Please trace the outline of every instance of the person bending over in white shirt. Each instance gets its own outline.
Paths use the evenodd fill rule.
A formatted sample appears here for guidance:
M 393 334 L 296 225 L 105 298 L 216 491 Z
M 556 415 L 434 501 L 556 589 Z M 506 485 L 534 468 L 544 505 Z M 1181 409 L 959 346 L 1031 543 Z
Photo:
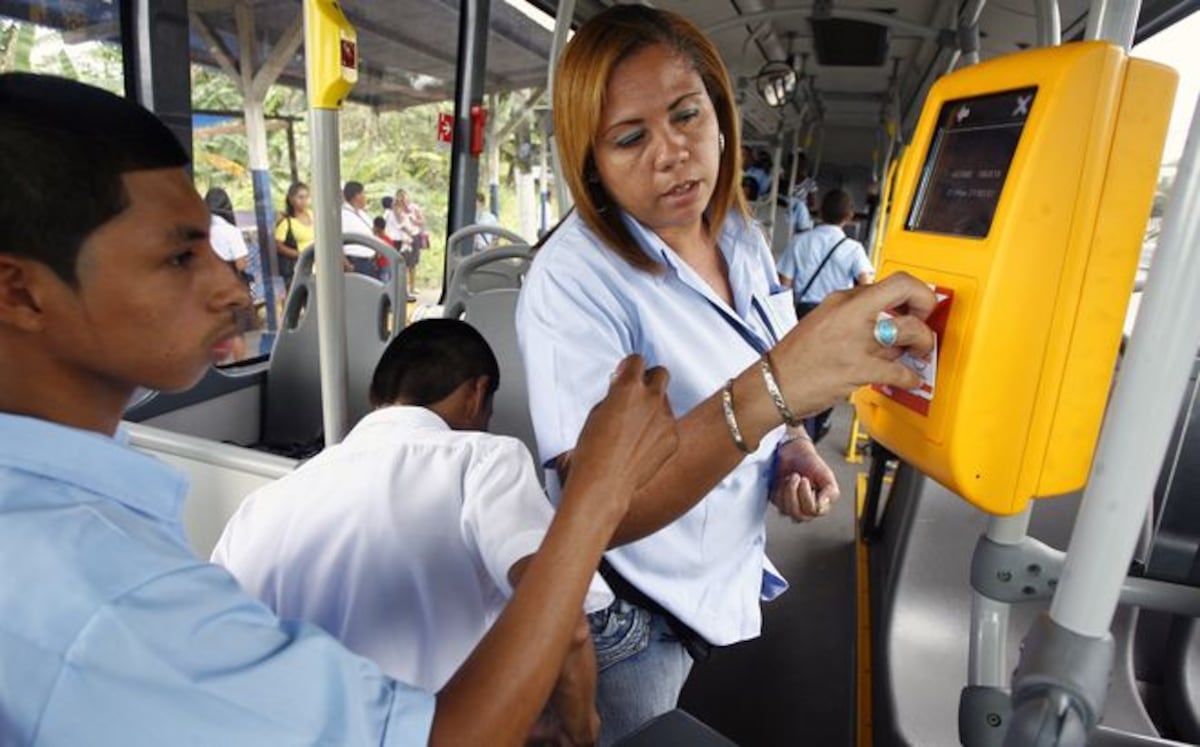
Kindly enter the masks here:
M 536 478 L 532 456 L 518 439 L 486 433 L 499 380 L 499 365 L 487 342 L 472 326 L 458 320 L 431 319 L 407 327 L 389 344 L 374 373 L 369 396 L 376 410 L 362 419 L 341 444 L 329 448 L 290 475 L 250 495 L 228 524 L 211 557 L 279 616 L 316 623 L 358 653 L 376 661 L 390 676 L 433 692 L 443 687 L 499 616 L 527 559 L 536 551 L 554 514 Z M 593 743 L 599 725 L 594 706 L 595 668 L 594 652 L 581 614 L 580 632 L 551 701 L 574 743 Z M 604 609 L 614 600 L 605 583 L 595 576 L 585 606 L 588 612 Z

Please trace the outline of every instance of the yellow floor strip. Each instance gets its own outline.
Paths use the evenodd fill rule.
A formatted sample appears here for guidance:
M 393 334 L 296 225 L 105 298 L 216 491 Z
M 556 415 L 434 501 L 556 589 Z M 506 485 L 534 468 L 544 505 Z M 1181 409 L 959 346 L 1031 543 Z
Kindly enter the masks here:
M 852 419 L 850 433 L 845 454 L 845 459 L 847 463 L 854 464 L 861 464 L 863 461 L 863 450 L 869 439 L 866 433 L 862 430 L 860 421 L 856 411 Z

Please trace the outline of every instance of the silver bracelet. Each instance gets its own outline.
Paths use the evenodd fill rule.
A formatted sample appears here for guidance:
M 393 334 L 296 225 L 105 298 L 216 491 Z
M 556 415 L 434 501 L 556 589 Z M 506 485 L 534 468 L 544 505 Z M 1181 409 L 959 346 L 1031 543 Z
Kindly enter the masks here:
M 760 368 L 765 385 L 771 399 L 785 424 L 790 427 L 794 428 L 802 426 L 802 419 L 796 416 L 792 410 L 787 405 L 772 369 L 768 356 L 764 354 L 760 359 Z
M 727 426 L 735 446 L 744 453 L 751 453 L 743 437 L 735 416 L 733 400 L 733 388 L 734 380 L 730 378 L 722 391 L 722 403 Z

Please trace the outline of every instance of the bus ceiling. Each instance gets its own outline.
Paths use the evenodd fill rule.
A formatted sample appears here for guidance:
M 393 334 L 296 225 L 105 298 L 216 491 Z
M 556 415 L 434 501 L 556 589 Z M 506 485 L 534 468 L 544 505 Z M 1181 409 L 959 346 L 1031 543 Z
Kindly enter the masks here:
M 870 4 L 859 0 L 808 0 L 792 3 L 745 0 L 657 0 L 656 6 L 683 13 L 708 31 L 718 44 L 735 79 L 748 140 L 764 142 L 799 129 L 810 143 L 819 138 L 826 163 L 870 164 L 881 131 L 888 129 L 907 137 L 928 87 L 977 45 L 979 59 L 987 59 L 1040 44 L 1038 16 L 1057 6 L 1062 40 L 1083 38 L 1092 0 L 897 0 Z M 537 10 L 552 17 L 565 4 L 551 0 L 400 0 L 388 3 L 346 0 L 340 4 L 359 37 L 360 76 L 350 100 L 386 110 L 454 99 L 461 7 L 489 5 L 484 87 L 489 93 L 545 86 L 552 34 L 534 17 Z M 194 62 L 225 70 L 240 69 L 240 25 L 252 25 L 257 68 L 293 31 L 301 6 L 292 0 L 192 0 L 186 4 L 191 33 L 190 56 Z M 122 26 L 113 19 L 88 19 L 86 24 L 55 6 L 32 0 L 0 0 L 0 14 L 66 29 L 78 40 L 119 38 Z M 1200 8 L 1200 0 L 1143 0 L 1134 39 L 1139 41 Z M 782 63 L 796 72 L 795 95 L 780 107 L 768 106 L 755 83 L 768 63 Z M 298 88 L 305 86 L 302 54 L 294 53 L 281 60 L 278 82 Z M 597 0 L 576 0 L 571 6 L 577 24 L 611 4 Z M 141 3 L 126 0 L 116 3 L 127 16 L 136 13 Z
M 1048 7 L 1057 7 L 1062 40 L 1083 38 L 1091 0 L 1007 0 L 1003 2 L 943 0 L 898 0 L 874 4 L 820 0 L 785 4 L 754 0 L 658 0 L 656 6 L 681 12 L 709 31 L 720 46 L 738 87 L 748 138 L 762 141 L 805 126 L 820 137 L 826 163 L 870 164 L 878 133 L 890 120 L 903 137 L 907 135 L 929 85 L 959 62 L 972 17 L 977 20 L 979 58 L 988 59 L 1039 44 L 1038 14 Z M 454 99 L 461 9 L 467 2 L 410 0 L 388 3 L 347 0 L 341 4 L 360 39 L 360 78 L 350 99 L 383 110 Z M 490 0 L 484 87 L 489 92 L 545 86 L 552 35 L 527 12 L 528 5 L 552 16 L 565 4 L 548 0 Z M 234 0 L 194 0 L 188 5 L 193 26 L 201 22 L 236 49 L 237 25 Z M 784 62 L 798 72 L 796 96 L 784 107 L 769 107 L 755 85 L 760 72 L 770 62 Z M 1140 37 L 1200 6 L 1198 0 L 1143 0 L 1137 33 Z M 293 3 L 253 2 L 254 23 L 268 48 L 286 33 Z M 574 1 L 574 23 L 582 22 L 612 3 L 593 0 Z M 282 70 L 280 82 L 302 87 L 303 71 L 298 55 Z M 217 64 L 210 45 L 199 43 L 194 33 L 192 55 L 197 62 Z M 469 0 L 475 8 L 488 0 Z

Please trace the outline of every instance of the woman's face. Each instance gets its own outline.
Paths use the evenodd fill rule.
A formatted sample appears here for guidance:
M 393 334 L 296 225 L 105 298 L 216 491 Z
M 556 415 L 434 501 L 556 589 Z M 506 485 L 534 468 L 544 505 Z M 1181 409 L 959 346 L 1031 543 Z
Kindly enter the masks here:
M 594 157 L 601 184 L 618 205 L 661 236 L 698 227 L 715 189 L 720 163 L 719 128 L 716 112 L 699 74 L 685 57 L 661 43 L 641 50 L 619 64 L 608 81 Z
M 292 202 L 293 210 L 297 213 L 307 212 L 310 197 L 308 189 L 299 189 L 294 195 L 291 201 Z

